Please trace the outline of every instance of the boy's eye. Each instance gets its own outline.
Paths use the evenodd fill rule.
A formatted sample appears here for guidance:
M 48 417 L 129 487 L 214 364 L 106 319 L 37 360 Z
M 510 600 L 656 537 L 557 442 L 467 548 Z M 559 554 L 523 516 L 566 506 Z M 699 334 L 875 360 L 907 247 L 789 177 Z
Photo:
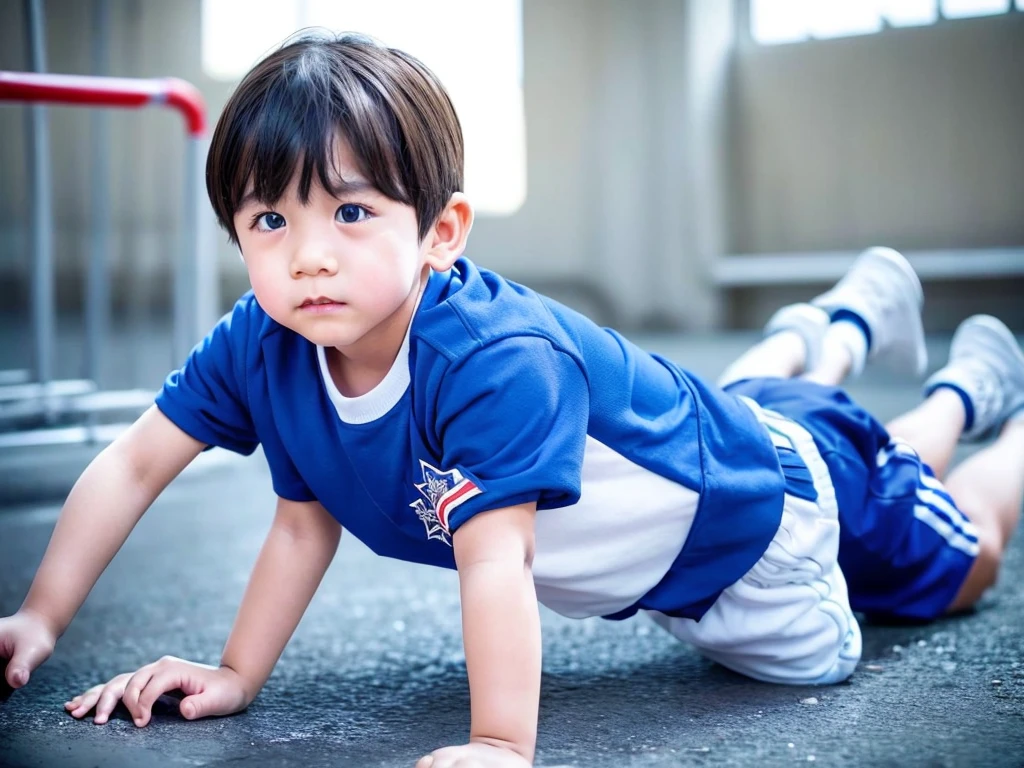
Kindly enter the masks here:
M 359 205 L 353 204 L 343 204 L 338 209 L 336 213 L 336 220 L 346 223 L 354 223 L 365 219 L 369 217 L 369 213 L 366 209 Z
M 259 231 L 273 231 L 284 227 L 286 223 L 284 217 L 277 213 L 271 212 L 267 212 L 256 217 L 255 226 Z

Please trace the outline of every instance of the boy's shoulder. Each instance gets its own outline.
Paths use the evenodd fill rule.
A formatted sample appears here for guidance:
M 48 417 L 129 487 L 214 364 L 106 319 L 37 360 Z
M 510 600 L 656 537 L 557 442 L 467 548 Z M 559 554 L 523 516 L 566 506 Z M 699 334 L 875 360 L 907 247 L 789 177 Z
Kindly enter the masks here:
M 535 338 L 545 339 L 559 350 L 574 353 L 578 346 L 575 329 L 555 316 L 549 299 L 496 273 L 479 267 L 468 259 L 460 258 L 449 272 L 432 275 L 413 324 L 412 334 L 451 361 L 465 357 L 475 351 L 505 340 Z

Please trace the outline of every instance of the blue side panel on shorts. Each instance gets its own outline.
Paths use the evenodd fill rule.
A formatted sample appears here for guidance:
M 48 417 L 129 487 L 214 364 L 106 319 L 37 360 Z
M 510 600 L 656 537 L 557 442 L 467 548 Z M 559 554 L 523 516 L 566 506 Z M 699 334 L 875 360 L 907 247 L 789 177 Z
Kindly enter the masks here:
M 875 521 L 875 528 L 859 538 L 850 537 L 844 554 L 841 537 L 840 566 L 858 571 L 858 597 L 856 609 L 872 615 L 925 620 L 934 618 L 944 613 L 955 597 L 978 553 L 977 532 L 929 469 L 908 444 L 891 442 L 878 453 L 868 489 L 867 512 Z
M 763 407 L 777 412 L 801 424 L 812 434 L 826 463 L 836 491 L 840 523 L 839 563 L 847 579 L 852 609 L 869 615 L 917 620 L 933 619 L 945 612 L 963 582 L 977 554 L 977 534 L 927 466 L 908 445 L 892 442 L 884 426 L 858 405 L 840 388 L 824 386 L 800 379 L 775 379 L 744 380 L 728 386 L 729 393 L 750 397 Z

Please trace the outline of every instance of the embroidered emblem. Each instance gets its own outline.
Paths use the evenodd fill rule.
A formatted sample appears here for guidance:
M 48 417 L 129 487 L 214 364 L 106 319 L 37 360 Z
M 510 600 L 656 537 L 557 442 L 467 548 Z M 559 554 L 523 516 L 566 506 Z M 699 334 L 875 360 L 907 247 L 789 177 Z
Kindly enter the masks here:
M 438 469 L 421 460 L 420 464 L 423 483 L 414 485 L 424 498 L 419 498 L 410 504 L 425 527 L 428 540 L 439 540 L 451 546 L 451 540 L 448 522 L 451 512 L 464 502 L 481 493 L 480 489 L 470 480 L 463 477 L 457 469 L 447 471 Z

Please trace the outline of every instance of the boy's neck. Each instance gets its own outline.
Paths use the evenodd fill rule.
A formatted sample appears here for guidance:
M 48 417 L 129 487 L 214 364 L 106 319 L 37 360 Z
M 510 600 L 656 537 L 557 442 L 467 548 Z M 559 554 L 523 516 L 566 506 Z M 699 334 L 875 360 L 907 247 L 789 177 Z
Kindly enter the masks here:
M 343 351 L 334 347 L 326 347 L 324 351 L 328 370 L 335 386 L 342 395 L 350 398 L 365 395 L 381 383 L 393 366 L 400 351 L 428 281 L 430 270 L 426 267 L 417 288 L 410 292 L 409 298 L 389 318 L 372 330 L 355 344 Z

